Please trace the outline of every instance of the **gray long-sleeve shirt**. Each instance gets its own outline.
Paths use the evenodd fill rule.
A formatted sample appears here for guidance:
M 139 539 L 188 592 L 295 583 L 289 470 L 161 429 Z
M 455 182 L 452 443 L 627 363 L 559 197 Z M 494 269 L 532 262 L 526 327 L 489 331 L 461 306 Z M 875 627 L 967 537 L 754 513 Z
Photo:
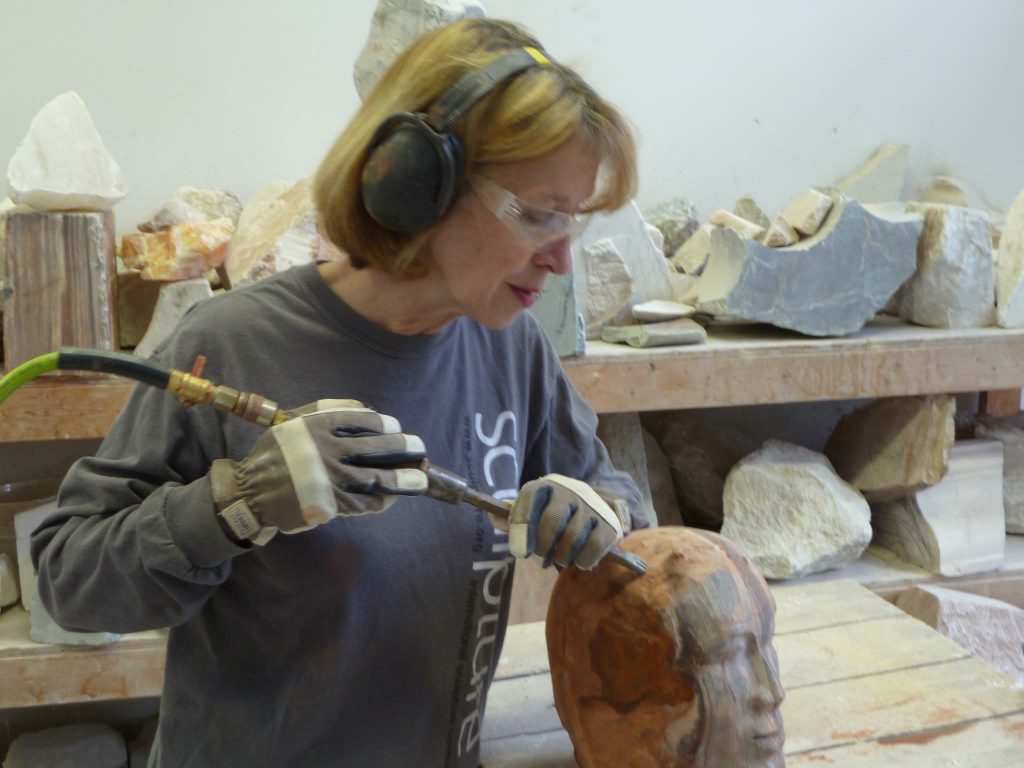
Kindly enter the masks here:
M 207 472 L 214 458 L 244 458 L 261 429 L 203 406 L 185 409 L 167 392 L 140 386 L 95 456 L 74 465 L 61 488 L 59 508 L 34 534 L 32 544 L 41 600 L 60 625 L 76 630 L 126 632 L 169 626 L 166 677 L 151 768 L 206 767 L 477 766 L 484 703 L 504 635 L 513 568 L 505 535 L 494 530 L 484 513 L 423 498 L 402 498 L 382 514 L 341 518 L 302 534 L 276 536 L 266 546 L 244 549 L 227 540 L 216 521 Z M 571 386 L 533 318 L 524 313 L 510 328 L 494 331 L 462 317 L 434 336 L 399 336 L 375 325 L 345 306 L 310 264 L 205 302 L 187 315 L 173 338 L 156 353 L 161 363 L 187 371 L 200 353 L 208 358 L 204 376 L 239 389 L 257 392 L 290 409 L 326 397 L 354 398 L 399 420 L 405 432 L 422 436 L 431 459 L 497 497 L 511 497 L 524 482 L 549 472 L 561 472 L 615 492 L 639 511 L 639 495 L 631 479 L 613 470 L 595 433 L 596 417 Z

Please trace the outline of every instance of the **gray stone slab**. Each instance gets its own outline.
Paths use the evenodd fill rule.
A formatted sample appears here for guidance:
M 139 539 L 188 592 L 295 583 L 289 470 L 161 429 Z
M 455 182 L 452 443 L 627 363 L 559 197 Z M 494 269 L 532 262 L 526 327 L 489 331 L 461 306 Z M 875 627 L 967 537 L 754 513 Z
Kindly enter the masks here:
M 635 347 L 647 347 L 681 345 L 704 343 L 708 337 L 704 328 L 694 321 L 684 318 L 670 321 L 622 326 L 607 326 L 602 329 L 602 340 L 611 343 L 625 343 Z
M 585 350 L 585 336 L 582 316 L 578 311 L 573 276 L 569 275 L 551 275 L 547 278 L 543 292 L 530 310 L 537 319 L 552 345 L 559 356 L 570 356 L 583 354 Z
M 814 336 L 839 336 L 859 331 L 885 304 L 914 271 L 917 260 L 917 242 L 924 224 L 921 215 L 891 211 L 869 212 L 857 202 L 838 199 L 818 233 L 788 248 L 771 248 L 757 241 L 747 240 L 724 228 L 712 231 L 710 258 L 700 281 L 698 307 L 702 312 L 764 322 Z

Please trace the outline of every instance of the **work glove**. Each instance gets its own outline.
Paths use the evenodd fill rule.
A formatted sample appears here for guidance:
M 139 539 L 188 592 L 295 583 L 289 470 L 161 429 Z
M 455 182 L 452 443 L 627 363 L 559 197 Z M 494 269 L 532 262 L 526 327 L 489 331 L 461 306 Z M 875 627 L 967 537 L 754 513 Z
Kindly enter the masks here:
M 340 516 L 379 512 L 391 505 L 399 495 L 420 495 L 428 488 L 425 472 L 398 466 L 419 462 L 426 456 L 423 442 L 418 436 L 402 434 L 398 420 L 374 411 L 353 400 L 322 400 L 290 412 L 289 419 L 264 431 L 244 460 L 217 459 L 212 463 L 210 474 L 213 499 L 221 519 L 235 539 L 263 545 L 279 531 L 296 534 Z
M 620 500 L 607 500 L 596 490 L 584 482 L 558 474 L 549 474 L 525 484 L 514 501 L 507 523 L 511 554 L 521 558 L 531 557 L 546 567 L 553 563 L 561 567 L 576 566 L 584 570 L 591 570 L 610 549 L 620 541 L 629 525 L 628 507 Z

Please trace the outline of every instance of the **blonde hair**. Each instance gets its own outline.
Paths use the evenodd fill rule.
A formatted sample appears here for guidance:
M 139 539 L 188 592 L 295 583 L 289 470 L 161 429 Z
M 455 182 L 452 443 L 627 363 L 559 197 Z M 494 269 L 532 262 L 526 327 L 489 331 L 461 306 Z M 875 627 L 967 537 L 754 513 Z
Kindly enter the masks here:
M 381 122 L 398 112 L 423 112 L 466 72 L 484 67 L 499 56 L 521 47 L 541 47 L 535 39 L 513 23 L 472 17 L 432 30 L 418 38 L 387 70 L 325 156 L 314 178 L 314 194 L 322 226 L 330 240 L 347 254 L 356 268 L 371 266 L 396 274 L 416 275 L 424 272 L 423 251 L 431 231 L 401 235 L 383 228 L 369 216 L 362 204 L 360 182 L 370 143 Z M 632 132 L 620 112 L 596 93 L 575 71 L 554 61 L 549 65 L 531 68 L 502 83 L 453 126 L 452 131 L 464 143 L 467 176 L 500 166 L 536 158 L 556 150 L 578 136 L 594 148 L 602 164 L 598 190 L 585 206 L 588 211 L 613 210 L 627 203 L 636 193 L 636 152 Z

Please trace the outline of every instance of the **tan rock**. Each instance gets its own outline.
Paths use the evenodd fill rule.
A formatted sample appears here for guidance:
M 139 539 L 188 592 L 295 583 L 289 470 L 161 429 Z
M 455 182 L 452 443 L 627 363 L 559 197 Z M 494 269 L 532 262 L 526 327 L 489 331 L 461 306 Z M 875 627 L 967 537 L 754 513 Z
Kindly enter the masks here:
M 711 224 L 728 228 L 742 237 L 746 239 L 758 239 L 765 233 L 765 229 L 752 222 L 745 220 L 733 213 L 722 209 L 720 209 L 711 215 L 709 220 Z
M 1024 327 L 1024 190 L 1016 198 L 1006 216 L 1001 237 L 999 241 L 999 257 L 997 265 L 996 287 L 997 321 L 1000 326 L 1008 328 Z
M 955 400 L 950 395 L 880 399 L 841 418 L 825 445 L 824 451 L 840 476 L 860 490 L 869 501 L 888 501 L 897 499 L 935 484 L 947 473 L 949 453 L 954 441 L 954 422 Z
M 764 244 L 770 247 L 785 247 L 796 243 L 800 238 L 799 234 L 781 215 L 777 215 L 770 224 L 763 240 Z
M 702 272 L 710 253 L 710 234 L 715 225 L 709 224 L 703 224 L 675 252 L 671 259 L 674 266 L 680 271 L 689 275 L 698 275 Z
M 816 190 L 810 189 L 789 203 L 780 214 L 782 219 L 789 224 L 803 236 L 811 236 L 818 231 L 833 205 L 833 198 Z
M 140 270 L 142 279 L 167 281 L 182 280 L 201 277 L 210 269 L 221 265 L 234 231 L 234 226 L 230 219 L 225 218 L 207 222 L 189 222 L 175 225 L 162 232 L 125 235 L 122 240 L 121 256 L 127 268 Z
M 683 518 L 688 525 L 718 529 L 721 525 L 723 517 L 723 492 L 725 479 L 737 462 L 757 448 L 757 444 L 745 435 L 729 427 L 712 425 L 697 415 L 684 411 L 644 414 L 640 418 L 664 453 L 671 469 L 674 487 Z

